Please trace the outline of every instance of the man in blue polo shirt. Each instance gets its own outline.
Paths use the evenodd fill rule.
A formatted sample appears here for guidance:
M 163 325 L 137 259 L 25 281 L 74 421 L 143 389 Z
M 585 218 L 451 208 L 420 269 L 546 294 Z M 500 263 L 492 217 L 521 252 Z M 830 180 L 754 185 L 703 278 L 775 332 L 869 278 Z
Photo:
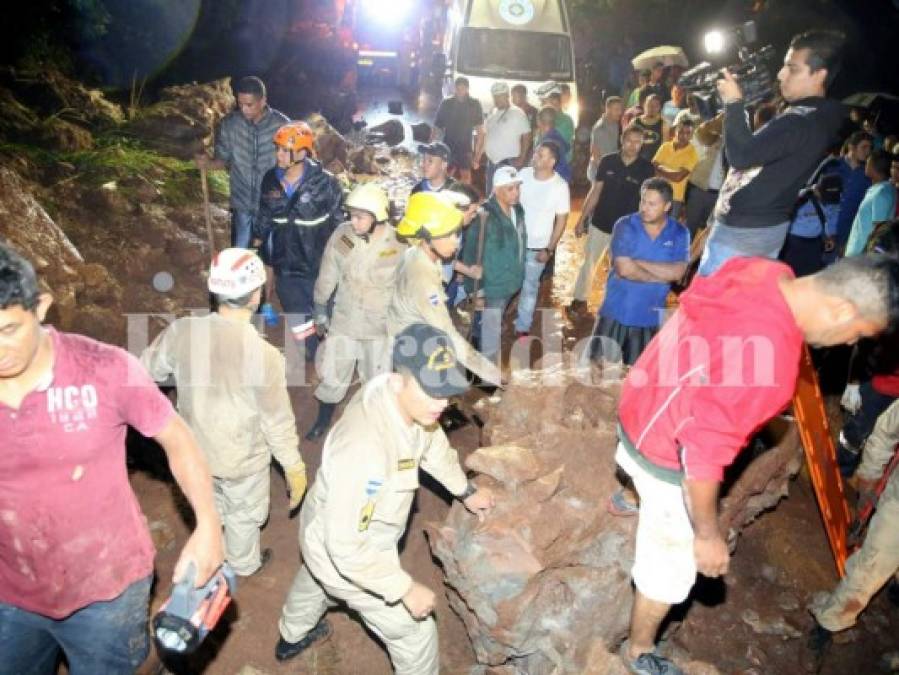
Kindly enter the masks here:
M 639 211 L 620 218 L 615 224 L 610 245 L 612 264 L 607 281 L 605 299 L 599 311 L 591 345 L 591 358 L 633 365 L 659 328 L 671 284 L 682 277 L 689 259 L 690 237 L 688 229 L 670 216 L 673 194 L 672 186 L 662 178 L 652 178 L 642 182 Z

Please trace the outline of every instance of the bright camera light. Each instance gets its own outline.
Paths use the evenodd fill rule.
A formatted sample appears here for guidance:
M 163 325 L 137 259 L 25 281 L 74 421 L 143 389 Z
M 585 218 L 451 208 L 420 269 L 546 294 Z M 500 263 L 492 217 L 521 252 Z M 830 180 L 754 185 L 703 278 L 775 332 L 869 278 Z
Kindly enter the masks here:
M 725 35 L 720 31 L 714 30 L 705 34 L 704 39 L 704 46 L 706 51 L 711 54 L 720 53 L 725 48 Z
M 363 6 L 367 18 L 376 22 L 382 25 L 395 24 L 399 24 L 403 22 L 409 14 L 415 4 L 416 0 L 393 0 L 389 4 L 389 9 L 386 8 L 384 0 L 363 0 Z

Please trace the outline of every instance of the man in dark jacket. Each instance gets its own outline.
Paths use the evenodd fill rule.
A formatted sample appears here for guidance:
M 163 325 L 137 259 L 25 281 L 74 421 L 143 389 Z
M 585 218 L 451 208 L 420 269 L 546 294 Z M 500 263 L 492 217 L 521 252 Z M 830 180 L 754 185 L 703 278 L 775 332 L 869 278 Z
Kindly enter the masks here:
M 253 225 L 253 238 L 266 265 L 274 270 L 274 283 L 277 294 L 297 342 L 305 344 L 307 361 L 313 358 L 318 342 L 311 320 L 314 312 L 313 292 L 325 246 L 335 228 L 343 221 L 341 188 L 337 179 L 312 158 L 314 138 L 311 129 L 304 122 L 291 122 L 278 130 L 274 137 L 277 155 L 277 166 L 267 172 L 262 180 L 259 214 Z
M 824 98 L 825 90 L 837 74 L 843 35 L 828 31 L 810 31 L 793 37 L 778 77 L 782 96 L 790 105 L 784 111 L 753 134 L 750 129 L 740 85 L 726 69 L 717 87 L 725 107 L 724 126 L 725 152 L 730 168 L 719 194 L 714 213 L 714 219 L 699 268 L 700 275 L 710 275 L 732 256 L 750 256 L 777 257 L 788 232 L 791 214 L 798 193 L 834 140 L 843 118 L 844 108 L 837 102 Z
M 241 79 L 234 85 L 238 108 L 224 117 L 215 133 L 214 159 L 210 159 L 204 152 L 194 158 L 199 168 L 228 169 L 229 173 L 231 219 L 231 247 L 247 248 L 250 242 L 252 223 L 258 211 L 261 180 L 265 173 L 275 165 L 275 152 L 270 140 L 275 132 L 289 120 L 284 114 L 269 107 L 267 103 L 265 84 L 257 77 L 249 76 Z
M 510 301 L 521 289 L 524 277 L 525 256 L 527 249 L 527 234 L 524 211 L 519 202 L 521 179 L 514 167 L 506 166 L 496 170 L 493 177 L 493 195 L 483 206 L 486 216 L 474 220 L 467 235 L 461 257 L 463 263 L 472 267 L 475 276 L 466 280 L 466 290 L 473 294 L 473 278 L 480 279 L 478 296 L 475 300 L 476 305 L 483 301 L 483 308 L 476 314 L 473 334 L 480 339 L 479 349 L 489 360 L 495 360 L 500 352 L 500 343 L 503 314 Z M 477 259 L 481 227 L 485 228 L 481 261 Z

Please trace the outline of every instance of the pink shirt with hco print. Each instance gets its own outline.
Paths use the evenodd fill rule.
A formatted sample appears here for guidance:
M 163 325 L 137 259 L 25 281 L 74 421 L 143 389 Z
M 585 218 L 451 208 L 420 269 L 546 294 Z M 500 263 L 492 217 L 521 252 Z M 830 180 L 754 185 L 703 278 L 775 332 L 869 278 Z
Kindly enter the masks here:
M 0 404 L 0 524 L 0 602 L 54 618 L 62 618 L 91 603 L 116 597 L 128 586 L 152 572 L 155 551 L 144 518 L 128 480 L 125 456 L 125 437 L 129 425 L 150 438 L 161 432 L 175 414 L 171 405 L 135 358 L 123 350 L 74 334 L 60 333 L 52 329 L 47 329 L 54 345 L 54 364 L 45 381 L 25 397 L 19 410 Z

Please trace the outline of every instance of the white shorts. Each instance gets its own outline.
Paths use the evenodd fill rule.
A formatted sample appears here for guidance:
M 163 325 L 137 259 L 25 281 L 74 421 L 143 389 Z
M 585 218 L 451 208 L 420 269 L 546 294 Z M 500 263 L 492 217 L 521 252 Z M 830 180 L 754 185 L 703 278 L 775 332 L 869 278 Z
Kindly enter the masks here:
M 635 558 L 632 574 L 637 589 L 648 599 L 672 605 L 684 602 L 695 582 L 697 572 L 693 547 L 694 533 L 687 511 L 681 486 L 665 482 L 651 475 L 636 463 L 623 446 L 619 443 L 615 459 L 619 466 L 632 478 L 640 499 Z

